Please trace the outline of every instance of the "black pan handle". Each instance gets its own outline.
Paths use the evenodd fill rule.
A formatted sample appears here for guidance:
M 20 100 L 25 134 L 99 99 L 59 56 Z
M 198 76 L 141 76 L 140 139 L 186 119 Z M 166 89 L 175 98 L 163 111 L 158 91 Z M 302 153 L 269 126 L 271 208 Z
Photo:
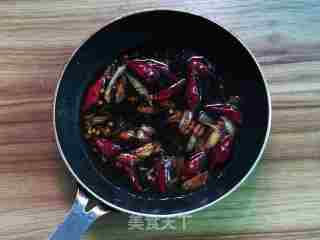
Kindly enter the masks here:
M 84 192 L 78 189 L 76 195 L 74 202 L 71 209 L 66 216 L 63 223 L 59 225 L 55 231 L 50 235 L 49 240 L 80 240 L 82 234 L 87 231 L 89 227 L 95 220 L 111 211 L 106 210 L 99 206 L 98 205 L 87 211 L 86 207 L 89 201 L 89 199 Z

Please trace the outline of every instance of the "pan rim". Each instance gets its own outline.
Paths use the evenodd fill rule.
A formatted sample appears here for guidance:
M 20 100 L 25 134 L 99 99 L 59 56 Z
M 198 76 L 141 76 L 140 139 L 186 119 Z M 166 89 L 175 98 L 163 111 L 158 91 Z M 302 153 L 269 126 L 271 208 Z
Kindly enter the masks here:
M 267 81 L 257 60 L 251 51 L 238 36 L 215 19 L 214 21 L 208 18 L 192 12 L 162 8 L 153 9 L 153 7 L 139 10 L 127 12 L 118 17 L 113 18 L 93 33 L 87 38 L 81 41 L 81 43 L 73 52 L 64 66 L 60 74 L 58 82 L 55 90 L 53 102 L 53 125 L 55 140 L 59 153 L 68 169 L 68 170 L 80 185 L 90 194 L 95 198 L 111 208 L 127 213 L 147 217 L 156 217 L 160 218 L 167 217 L 178 217 L 184 215 L 192 214 L 211 206 L 212 206 L 223 199 L 227 197 L 233 192 L 240 187 L 251 174 L 259 163 L 268 141 L 270 135 L 271 129 L 272 110 L 271 103 L 271 96 Z M 171 214 L 152 214 L 133 211 L 118 206 L 107 201 L 92 190 L 78 177 L 67 160 L 63 151 L 60 143 L 56 125 L 56 103 L 61 81 L 68 66 L 74 56 L 83 45 L 93 36 L 99 31 L 112 23 L 135 14 L 151 12 L 156 12 L 161 11 L 174 12 L 193 15 L 207 20 L 217 25 L 226 31 L 238 41 L 242 46 L 247 51 L 257 67 L 262 79 L 267 97 L 268 111 L 267 129 L 265 134 L 264 141 L 260 149 L 258 156 L 249 170 L 241 180 L 227 192 L 215 200 L 200 207 L 194 209 Z

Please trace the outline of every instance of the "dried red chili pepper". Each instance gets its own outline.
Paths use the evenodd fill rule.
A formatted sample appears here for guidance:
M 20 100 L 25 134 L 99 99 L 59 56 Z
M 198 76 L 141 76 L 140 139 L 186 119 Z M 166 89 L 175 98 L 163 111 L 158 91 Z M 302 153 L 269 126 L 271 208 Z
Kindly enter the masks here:
M 127 141 L 131 139 L 135 138 L 135 131 L 131 130 L 127 130 L 127 131 L 120 132 L 118 136 L 119 139 L 125 141 Z
M 147 178 L 150 183 L 154 186 L 161 192 L 163 193 L 167 191 L 170 183 L 173 179 L 173 166 L 172 159 L 168 157 L 164 156 L 163 155 L 160 159 L 156 159 L 154 166 L 148 174 Z
M 233 122 L 239 125 L 242 123 L 242 119 L 241 112 L 233 107 L 233 106 L 226 104 L 222 104 L 218 103 L 220 104 L 211 104 L 207 105 L 204 107 L 205 111 L 210 112 L 221 114 L 229 119 Z
M 89 108 L 98 102 L 100 95 L 100 90 L 102 89 L 104 81 L 104 77 L 99 78 L 94 84 L 89 87 L 86 93 L 82 107 L 82 111 L 86 111 L 90 109 Z
M 137 156 L 134 155 L 129 153 L 121 153 L 119 156 L 118 154 L 115 164 L 118 168 L 123 168 L 125 166 L 134 166 L 138 160 Z
M 198 106 L 201 100 L 200 92 L 197 85 L 197 78 L 196 73 L 191 70 L 189 70 L 187 74 L 187 78 L 186 97 L 186 101 L 188 108 L 192 111 L 194 111 L 197 106 Z
M 192 154 L 190 158 L 184 161 L 184 166 L 182 172 L 182 179 L 188 179 L 199 174 L 201 170 L 203 162 L 202 164 L 202 162 L 206 156 L 205 152 L 201 152 L 203 151 Z
M 208 154 L 209 164 L 210 169 L 221 168 L 226 161 L 229 157 L 231 152 L 231 149 L 233 141 L 233 137 L 230 135 L 226 135 L 223 139 L 210 150 Z
M 150 184 L 155 188 L 161 192 L 165 192 L 166 190 L 165 170 L 164 164 L 162 163 L 160 159 L 156 159 L 156 161 L 154 165 L 147 174 L 147 179 Z
M 143 160 L 151 156 L 151 155 L 160 151 L 160 144 L 156 143 L 148 143 L 144 145 L 131 151 L 128 153 L 121 153 L 117 156 L 116 161 L 116 166 L 120 167 L 124 165 L 133 166 L 138 162 Z
M 188 59 L 187 70 L 187 87 L 186 91 L 187 105 L 193 112 L 197 106 L 202 102 L 207 102 L 210 97 L 210 91 L 212 91 L 211 86 L 216 85 L 216 78 L 207 62 L 206 62 L 204 57 L 200 56 L 193 56 Z
M 143 189 L 139 181 L 138 175 L 137 174 L 134 168 L 133 167 L 125 166 L 124 165 L 123 169 L 125 173 L 129 179 L 134 189 L 135 190 L 142 193 Z
M 120 154 L 122 150 L 121 146 L 114 143 L 113 142 L 113 141 L 106 139 L 97 139 L 95 143 L 97 147 L 102 154 L 108 158 L 110 158 Z
M 187 88 L 186 95 L 188 106 L 192 110 L 198 106 L 201 101 L 207 101 L 207 98 L 209 98 L 210 92 L 208 91 L 212 91 L 211 86 L 216 85 L 216 77 L 212 71 L 211 67 L 205 59 L 204 57 L 200 56 L 192 56 L 187 59 Z
M 166 89 L 163 89 L 158 92 L 158 93 L 151 95 L 151 99 L 155 101 L 162 102 L 169 100 L 171 97 L 176 95 L 180 92 L 186 81 L 187 80 L 183 79 L 175 83 Z
M 238 125 L 241 125 L 242 121 L 242 115 L 240 111 L 239 112 L 240 101 L 240 97 L 238 96 L 231 96 L 227 103 L 218 103 L 205 105 L 204 108 L 208 113 L 217 114 L 221 115 L 226 117 L 234 123 Z
M 205 63 L 204 62 L 204 57 L 200 56 L 193 56 L 188 59 L 189 63 L 187 67 L 188 69 L 188 71 L 195 72 L 199 73 L 197 74 L 201 74 L 205 73 L 206 74 L 209 70 L 209 66 Z
M 208 179 L 208 173 L 207 171 L 193 177 L 193 178 L 187 180 L 182 184 L 182 188 L 185 190 L 189 191 L 194 190 L 206 184 L 206 183 Z
M 159 161 L 156 165 L 157 184 L 157 186 L 160 192 L 166 192 L 166 182 L 165 165 L 161 162 Z
M 128 69 L 132 71 L 136 76 L 143 80 L 146 84 L 150 86 L 153 86 L 158 83 L 157 82 L 160 76 L 160 75 L 159 71 L 149 64 L 144 60 L 129 60 L 128 62 L 127 60 L 127 65 Z
M 177 78 L 174 74 L 169 71 L 168 65 L 152 59 L 136 59 L 132 60 L 127 60 L 127 68 L 146 84 L 146 86 L 149 90 L 153 92 L 172 84 L 179 82 Z
M 148 157 L 155 153 L 157 153 L 159 152 L 161 148 L 160 144 L 156 143 L 148 143 L 138 148 L 131 152 L 138 158 L 138 159 L 143 160 Z

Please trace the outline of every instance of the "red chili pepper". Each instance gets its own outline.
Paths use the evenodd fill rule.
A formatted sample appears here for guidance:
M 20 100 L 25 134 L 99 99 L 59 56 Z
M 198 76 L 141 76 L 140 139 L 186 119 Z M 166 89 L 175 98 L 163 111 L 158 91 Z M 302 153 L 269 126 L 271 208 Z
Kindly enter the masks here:
M 152 88 L 151 90 L 157 89 L 158 88 L 162 85 L 163 87 L 163 84 L 167 85 L 176 83 L 178 80 L 175 74 L 171 73 L 169 70 L 168 66 L 165 64 L 151 59 L 139 60 L 135 59 L 137 60 L 128 60 L 127 62 L 127 66 L 129 70 L 130 70 L 141 79 L 146 83 L 147 88 Z
M 155 101 L 163 102 L 168 100 L 173 96 L 178 94 L 182 88 L 185 83 L 185 79 L 183 79 L 179 81 L 170 86 L 169 88 L 160 90 L 159 93 L 152 95 L 151 94 L 151 99 Z
M 164 164 L 162 162 L 158 162 L 158 164 L 156 166 L 157 182 L 158 187 L 160 192 L 166 192 L 166 183 L 165 168 Z
M 222 111 L 224 116 L 225 116 L 229 119 L 235 123 L 239 125 L 242 123 L 242 119 L 241 112 L 231 107 L 227 108 L 224 108 Z
M 206 171 L 202 173 L 195 176 L 190 179 L 186 180 L 182 185 L 182 188 L 185 190 L 189 191 L 194 190 L 198 188 L 199 188 L 207 183 L 208 179 L 208 172 Z
M 139 179 L 136 172 L 133 168 L 128 166 L 124 166 L 124 168 L 123 169 L 130 181 L 134 189 L 139 192 L 143 191 L 143 189 L 141 185 L 140 184 Z
M 182 176 L 184 179 L 188 179 L 199 174 L 201 170 L 201 162 L 205 156 L 205 153 L 203 152 L 198 152 L 194 154 L 189 158 L 189 159 L 185 161 L 184 166 L 182 172 Z
M 208 73 L 209 69 L 208 65 L 203 62 L 203 60 L 204 58 L 200 56 L 194 56 L 190 58 L 188 66 L 188 71 L 195 71 L 199 74 L 206 73 Z
M 120 168 L 121 168 L 125 166 L 131 166 L 135 165 L 135 164 L 138 160 L 137 156 L 129 153 L 121 153 L 121 154 L 117 156 L 116 166 Z
M 200 79 L 205 73 L 206 77 L 209 73 L 209 69 L 208 65 L 203 62 L 203 57 L 202 57 L 195 56 L 190 58 L 187 68 L 187 87 L 186 92 L 187 104 L 189 108 L 193 111 L 199 104 L 203 96 L 201 96 L 202 91 L 200 91 L 205 89 L 199 89 L 199 83 L 197 82 L 202 80 Z
M 82 111 L 86 111 L 93 105 L 97 103 L 100 95 L 100 91 L 103 86 L 103 77 L 99 78 L 94 84 L 89 87 L 87 91 L 85 96 L 83 105 L 82 106 Z
M 108 158 L 114 157 L 115 156 L 119 154 L 120 154 L 121 150 L 121 146 L 113 143 L 111 140 L 105 139 L 97 139 L 95 143 L 100 152 Z
M 205 110 L 205 111 L 217 113 L 222 115 L 226 117 L 233 122 L 239 125 L 242 123 L 242 116 L 240 111 L 229 105 L 223 104 L 212 104 L 204 106 Z
M 119 139 L 126 141 L 131 140 L 129 139 L 135 138 L 135 134 L 136 135 L 134 131 L 133 130 L 130 130 L 126 131 L 120 132 L 118 138 L 119 136 Z
M 144 190 L 143 189 L 140 184 L 139 181 L 136 171 L 134 168 L 134 163 L 137 159 L 134 155 L 125 153 L 121 153 L 117 158 L 117 161 L 115 162 L 115 166 L 121 170 L 129 179 L 132 185 L 135 190 L 140 192 Z
M 159 159 L 157 159 L 156 163 L 155 163 L 153 168 L 148 172 L 147 179 L 153 186 L 161 192 L 166 192 L 167 187 L 166 172 L 165 166 L 163 162 Z
M 131 60 L 127 61 L 127 67 L 133 72 L 140 78 L 146 82 L 148 84 L 154 85 L 159 78 L 160 74 L 158 70 L 153 67 L 145 61 L 141 60 Z
M 222 167 L 222 166 L 229 157 L 231 152 L 231 147 L 233 142 L 233 138 L 231 135 L 227 135 L 216 145 L 210 150 L 208 154 L 210 169 L 213 169 L 217 167 Z
M 187 105 L 192 112 L 199 104 L 201 98 L 199 90 L 197 86 L 197 83 L 196 76 L 190 72 L 189 74 L 188 72 L 187 80 L 186 95 Z

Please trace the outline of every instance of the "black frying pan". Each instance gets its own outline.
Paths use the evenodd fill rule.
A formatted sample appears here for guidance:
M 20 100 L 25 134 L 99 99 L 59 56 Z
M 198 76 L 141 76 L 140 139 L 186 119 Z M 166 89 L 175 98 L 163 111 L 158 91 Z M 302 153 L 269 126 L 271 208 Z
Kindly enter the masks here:
M 137 13 L 115 20 L 89 38 L 72 56 L 63 73 L 57 87 L 54 103 L 54 126 L 57 144 L 61 155 L 69 170 L 76 179 L 80 187 L 73 207 L 65 221 L 51 237 L 51 239 L 79 239 L 81 233 L 85 231 L 96 218 L 106 213 L 105 206 L 128 213 L 146 216 L 159 217 L 176 216 L 195 212 L 212 205 L 227 196 L 239 186 L 253 170 L 261 156 L 267 141 L 270 130 L 271 118 L 271 103 L 267 85 L 256 61 L 247 48 L 232 34 L 217 24 L 202 17 L 183 12 L 163 10 L 156 10 Z M 164 47 L 193 49 L 213 59 L 220 67 L 225 79 L 227 91 L 231 94 L 240 96 L 244 101 L 242 108 L 244 121 L 237 141 L 234 147 L 232 158 L 219 179 L 212 180 L 202 189 L 183 196 L 178 196 L 162 194 L 142 195 L 134 194 L 103 177 L 99 172 L 94 160 L 94 156 L 86 144 L 80 133 L 79 122 L 80 105 L 84 91 L 90 82 L 94 80 L 99 72 L 116 58 L 121 52 L 142 47 L 152 47 L 159 48 Z M 88 212 L 84 211 L 88 198 L 98 200 L 100 205 Z

